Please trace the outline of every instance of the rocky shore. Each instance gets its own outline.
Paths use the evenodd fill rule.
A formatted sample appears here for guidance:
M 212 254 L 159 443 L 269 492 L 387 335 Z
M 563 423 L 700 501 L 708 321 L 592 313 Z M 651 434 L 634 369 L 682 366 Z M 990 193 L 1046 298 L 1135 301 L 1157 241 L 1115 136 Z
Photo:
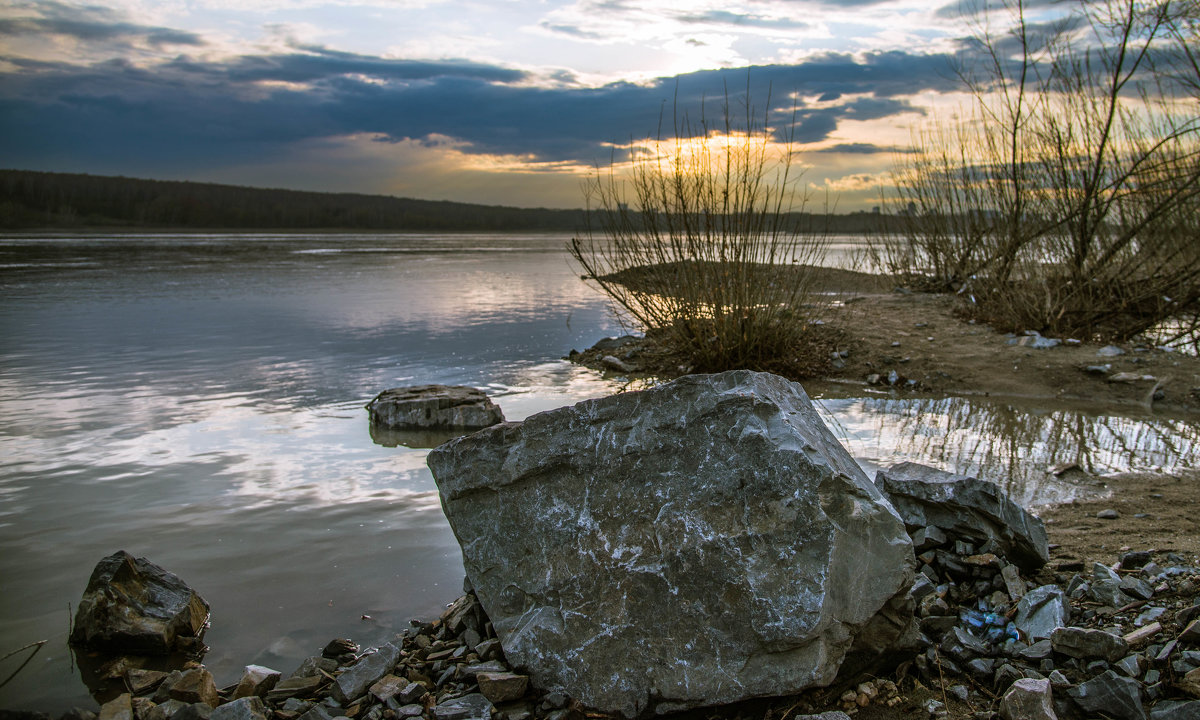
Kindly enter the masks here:
M 887 676 L 867 677 L 793 696 L 692 711 L 692 718 L 875 718 L 1072 719 L 1189 720 L 1200 717 L 1200 573 L 1195 558 L 1147 549 L 1126 551 L 1109 564 L 1060 561 L 1030 573 L 1007 561 L 994 545 L 978 546 L 934 525 L 910 532 L 922 565 L 912 592 L 917 604 L 922 647 Z M 362 650 L 349 639 L 335 639 L 289 674 L 251 665 L 237 684 L 217 689 L 211 674 L 198 662 L 170 673 L 119 666 L 109 669 L 111 683 L 125 690 L 94 712 L 76 709 L 59 720 L 384 720 L 579 720 L 600 717 L 560 693 L 543 694 L 530 687 L 528 677 L 510 668 L 483 608 L 469 589 L 437 619 L 416 623 L 388 644 Z M 6 720 L 51 720 L 47 714 L 8 711 L 0 714 Z
M 567 720 L 674 713 L 695 720 L 975 719 L 1174 720 L 1200 718 L 1200 531 L 1177 496 L 1131 481 L 1126 492 L 1182 506 L 1174 521 L 1112 547 L 1079 541 L 1088 524 L 1150 519 L 1135 497 L 1112 498 L 1113 506 L 1057 508 L 1043 523 L 989 483 L 906 462 L 868 478 L 821 424 L 802 388 L 775 376 L 739 371 L 684 379 L 648 391 L 599 399 L 486 430 L 437 449 L 429 459 L 472 582 L 437 619 L 416 621 L 382 645 L 363 649 L 349 638 L 335 638 L 289 673 L 249 664 L 238 683 L 220 689 L 201 661 L 208 605 L 178 578 L 144 559 L 117 552 L 97 565 L 75 621 L 72 642 L 112 656 L 92 673 L 99 711 L 73 710 L 59 720 Z M 192 660 L 167 668 L 131 653 L 192 652 Z M 0 720 L 52 720 L 37 712 L 0 712 Z M 596 603 L 609 589 L 616 600 Z

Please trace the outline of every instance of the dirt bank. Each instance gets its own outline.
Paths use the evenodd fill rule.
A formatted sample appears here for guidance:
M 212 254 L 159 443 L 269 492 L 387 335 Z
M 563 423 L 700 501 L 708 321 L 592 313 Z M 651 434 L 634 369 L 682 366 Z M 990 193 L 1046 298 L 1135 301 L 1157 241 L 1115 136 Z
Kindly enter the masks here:
M 1180 414 L 1200 413 L 1200 358 L 1134 343 L 1120 345 L 1121 355 L 1101 355 L 1102 345 L 1063 337 L 1058 345 L 1043 349 L 1019 344 L 1023 338 L 999 333 L 984 325 L 967 322 L 954 312 L 961 300 L 954 296 L 908 291 L 879 276 L 834 269 L 820 270 L 819 289 L 835 299 L 821 314 L 831 346 L 846 353 L 844 358 L 821 364 L 814 372 L 817 379 L 860 385 L 889 385 L 937 394 L 1079 401 L 1118 412 L 1133 407 Z M 667 356 L 651 342 L 642 341 L 618 347 L 604 346 L 573 355 L 571 359 L 589 366 L 621 374 L 600 362 L 605 355 L 613 355 L 634 367 L 636 373 L 672 377 L 687 371 L 686 359 Z

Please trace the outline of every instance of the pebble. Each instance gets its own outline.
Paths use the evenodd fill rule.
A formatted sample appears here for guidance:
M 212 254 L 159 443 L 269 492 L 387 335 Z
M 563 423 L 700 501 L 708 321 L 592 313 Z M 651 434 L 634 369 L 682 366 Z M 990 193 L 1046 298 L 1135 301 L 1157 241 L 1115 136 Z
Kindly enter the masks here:
M 1120 513 L 1114 509 L 1107 509 L 1099 511 L 1095 516 L 1100 519 L 1106 519 L 1111 520 L 1120 518 Z

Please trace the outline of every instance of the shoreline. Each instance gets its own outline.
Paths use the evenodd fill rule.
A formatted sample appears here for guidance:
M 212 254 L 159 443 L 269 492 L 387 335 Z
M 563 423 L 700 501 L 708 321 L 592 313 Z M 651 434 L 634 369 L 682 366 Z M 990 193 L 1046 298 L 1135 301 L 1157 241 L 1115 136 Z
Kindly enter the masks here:
M 583 720 L 615 717 L 593 713 L 564 695 L 535 690 L 520 669 L 508 666 L 482 607 L 468 587 L 438 619 L 412 620 L 412 627 L 378 648 L 361 648 L 350 638 L 333 639 L 290 675 L 283 673 L 262 690 L 266 669 L 249 666 L 240 683 L 217 689 L 202 663 L 188 663 L 176 674 L 137 669 L 137 664 L 119 664 L 117 681 L 125 683 L 127 694 L 112 693 L 98 719 L 157 720 L 147 701 L 172 702 L 161 688 L 198 682 L 212 691 L 201 691 L 193 702 L 214 702 L 231 709 L 220 717 L 287 720 L 334 720 L 339 717 L 403 720 L 439 719 L 449 710 L 465 705 L 472 713 L 461 718 L 479 718 L 479 703 L 491 704 L 490 720 Z M 1189 504 L 1181 499 L 1200 485 L 1200 470 L 1180 473 L 1128 473 L 1113 477 L 1115 493 L 1102 500 L 1066 503 L 1042 514 L 1050 544 L 1050 561 L 1038 571 L 1023 574 L 1023 588 L 1051 585 L 1066 589 L 1092 576 L 1094 564 L 1118 568 L 1125 578 L 1136 570 L 1122 567 L 1122 559 L 1141 553 L 1169 570 L 1156 582 L 1155 598 L 1115 609 L 1072 594 L 1070 625 L 1138 637 L 1130 642 L 1130 652 L 1152 655 L 1200 614 L 1200 524 L 1187 524 Z M 831 720 L 819 713 L 843 712 L 858 720 L 910 720 L 915 717 L 999 717 L 979 708 L 996 705 L 1002 695 L 947 655 L 939 661 L 944 667 L 920 662 L 938 645 L 935 638 L 925 651 L 890 673 L 855 683 L 844 680 L 795 695 L 755 698 L 728 705 L 696 708 L 672 715 L 681 720 L 728 720 L 786 718 Z M 916 618 L 921 627 L 940 627 L 958 612 L 959 599 L 951 582 L 950 609 L 930 609 L 920 602 Z M 1167 666 L 1157 700 L 1181 700 L 1182 673 L 1177 679 Z M 232 700 L 251 674 L 269 705 Z M 49 714 L 6 708 L 2 714 L 10 720 L 53 720 Z M 60 720 L 98 720 L 88 712 L 69 711 Z M 267 708 L 263 715 L 232 715 L 235 705 L 242 714 L 249 706 Z M 1162 606 L 1155 622 L 1141 620 L 1146 610 Z M 1116 519 L 1098 519 L 1099 509 L 1118 510 Z M 1059 668 L 1075 673 L 1075 666 L 1056 655 Z M 1054 698 L 1065 701 L 1065 687 L 1055 687 Z M 384 655 L 390 671 L 375 668 Z M 129 694 L 132 678 L 141 683 L 138 690 Z M 127 714 L 113 715 L 114 708 L 128 708 Z M 1136 508 L 1152 510 L 1139 518 Z M 956 652 L 942 641 L 942 651 Z M 362 680 L 387 673 L 381 680 Z M 1129 530 L 1140 523 L 1142 532 Z
M 834 349 L 814 372 L 788 379 L 925 396 L 953 396 L 1083 404 L 1094 410 L 1162 412 L 1192 419 L 1200 414 L 1200 357 L 1135 342 L 1110 345 L 1060 337 L 1053 347 L 1034 347 L 1037 336 L 999 333 L 986 325 L 965 321 L 954 312 L 958 298 L 894 287 L 888 277 L 838 269 L 808 268 L 817 273 L 816 288 L 832 302 L 814 313 L 825 336 L 818 340 Z M 581 352 L 573 350 L 566 359 L 607 374 L 669 379 L 686 373 L 683 359 L 666 356 L 651 337 L 626 336 L 616 343 L 608 338 Z M 627 367 L 604 361 L 605 355 L 616 359 Z

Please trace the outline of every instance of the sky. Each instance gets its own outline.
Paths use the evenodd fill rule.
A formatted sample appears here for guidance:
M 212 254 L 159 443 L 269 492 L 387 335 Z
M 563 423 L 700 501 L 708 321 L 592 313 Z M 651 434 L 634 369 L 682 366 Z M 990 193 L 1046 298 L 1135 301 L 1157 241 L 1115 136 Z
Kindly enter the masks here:
M 805 173 L 801 182 L 816 204 L 842 213 L 876 205 L 895 153 L 908 144 L 911 130 L 960 90 L 950 62 L 970 50 L 968 25 L 954 0 L 693 0 L 570 0 L 465 2 L 429 0 L 110 0 L 100 3 L 63 0 L 0 0 L 0 167 L 324 191 L 355 192 L 529 207 L 582 207 L 584 179 L 639 139 L 653 136 L 675 115 L 718 117 L 724 96 L 770 109 L 773 123 L 792 127 Z

